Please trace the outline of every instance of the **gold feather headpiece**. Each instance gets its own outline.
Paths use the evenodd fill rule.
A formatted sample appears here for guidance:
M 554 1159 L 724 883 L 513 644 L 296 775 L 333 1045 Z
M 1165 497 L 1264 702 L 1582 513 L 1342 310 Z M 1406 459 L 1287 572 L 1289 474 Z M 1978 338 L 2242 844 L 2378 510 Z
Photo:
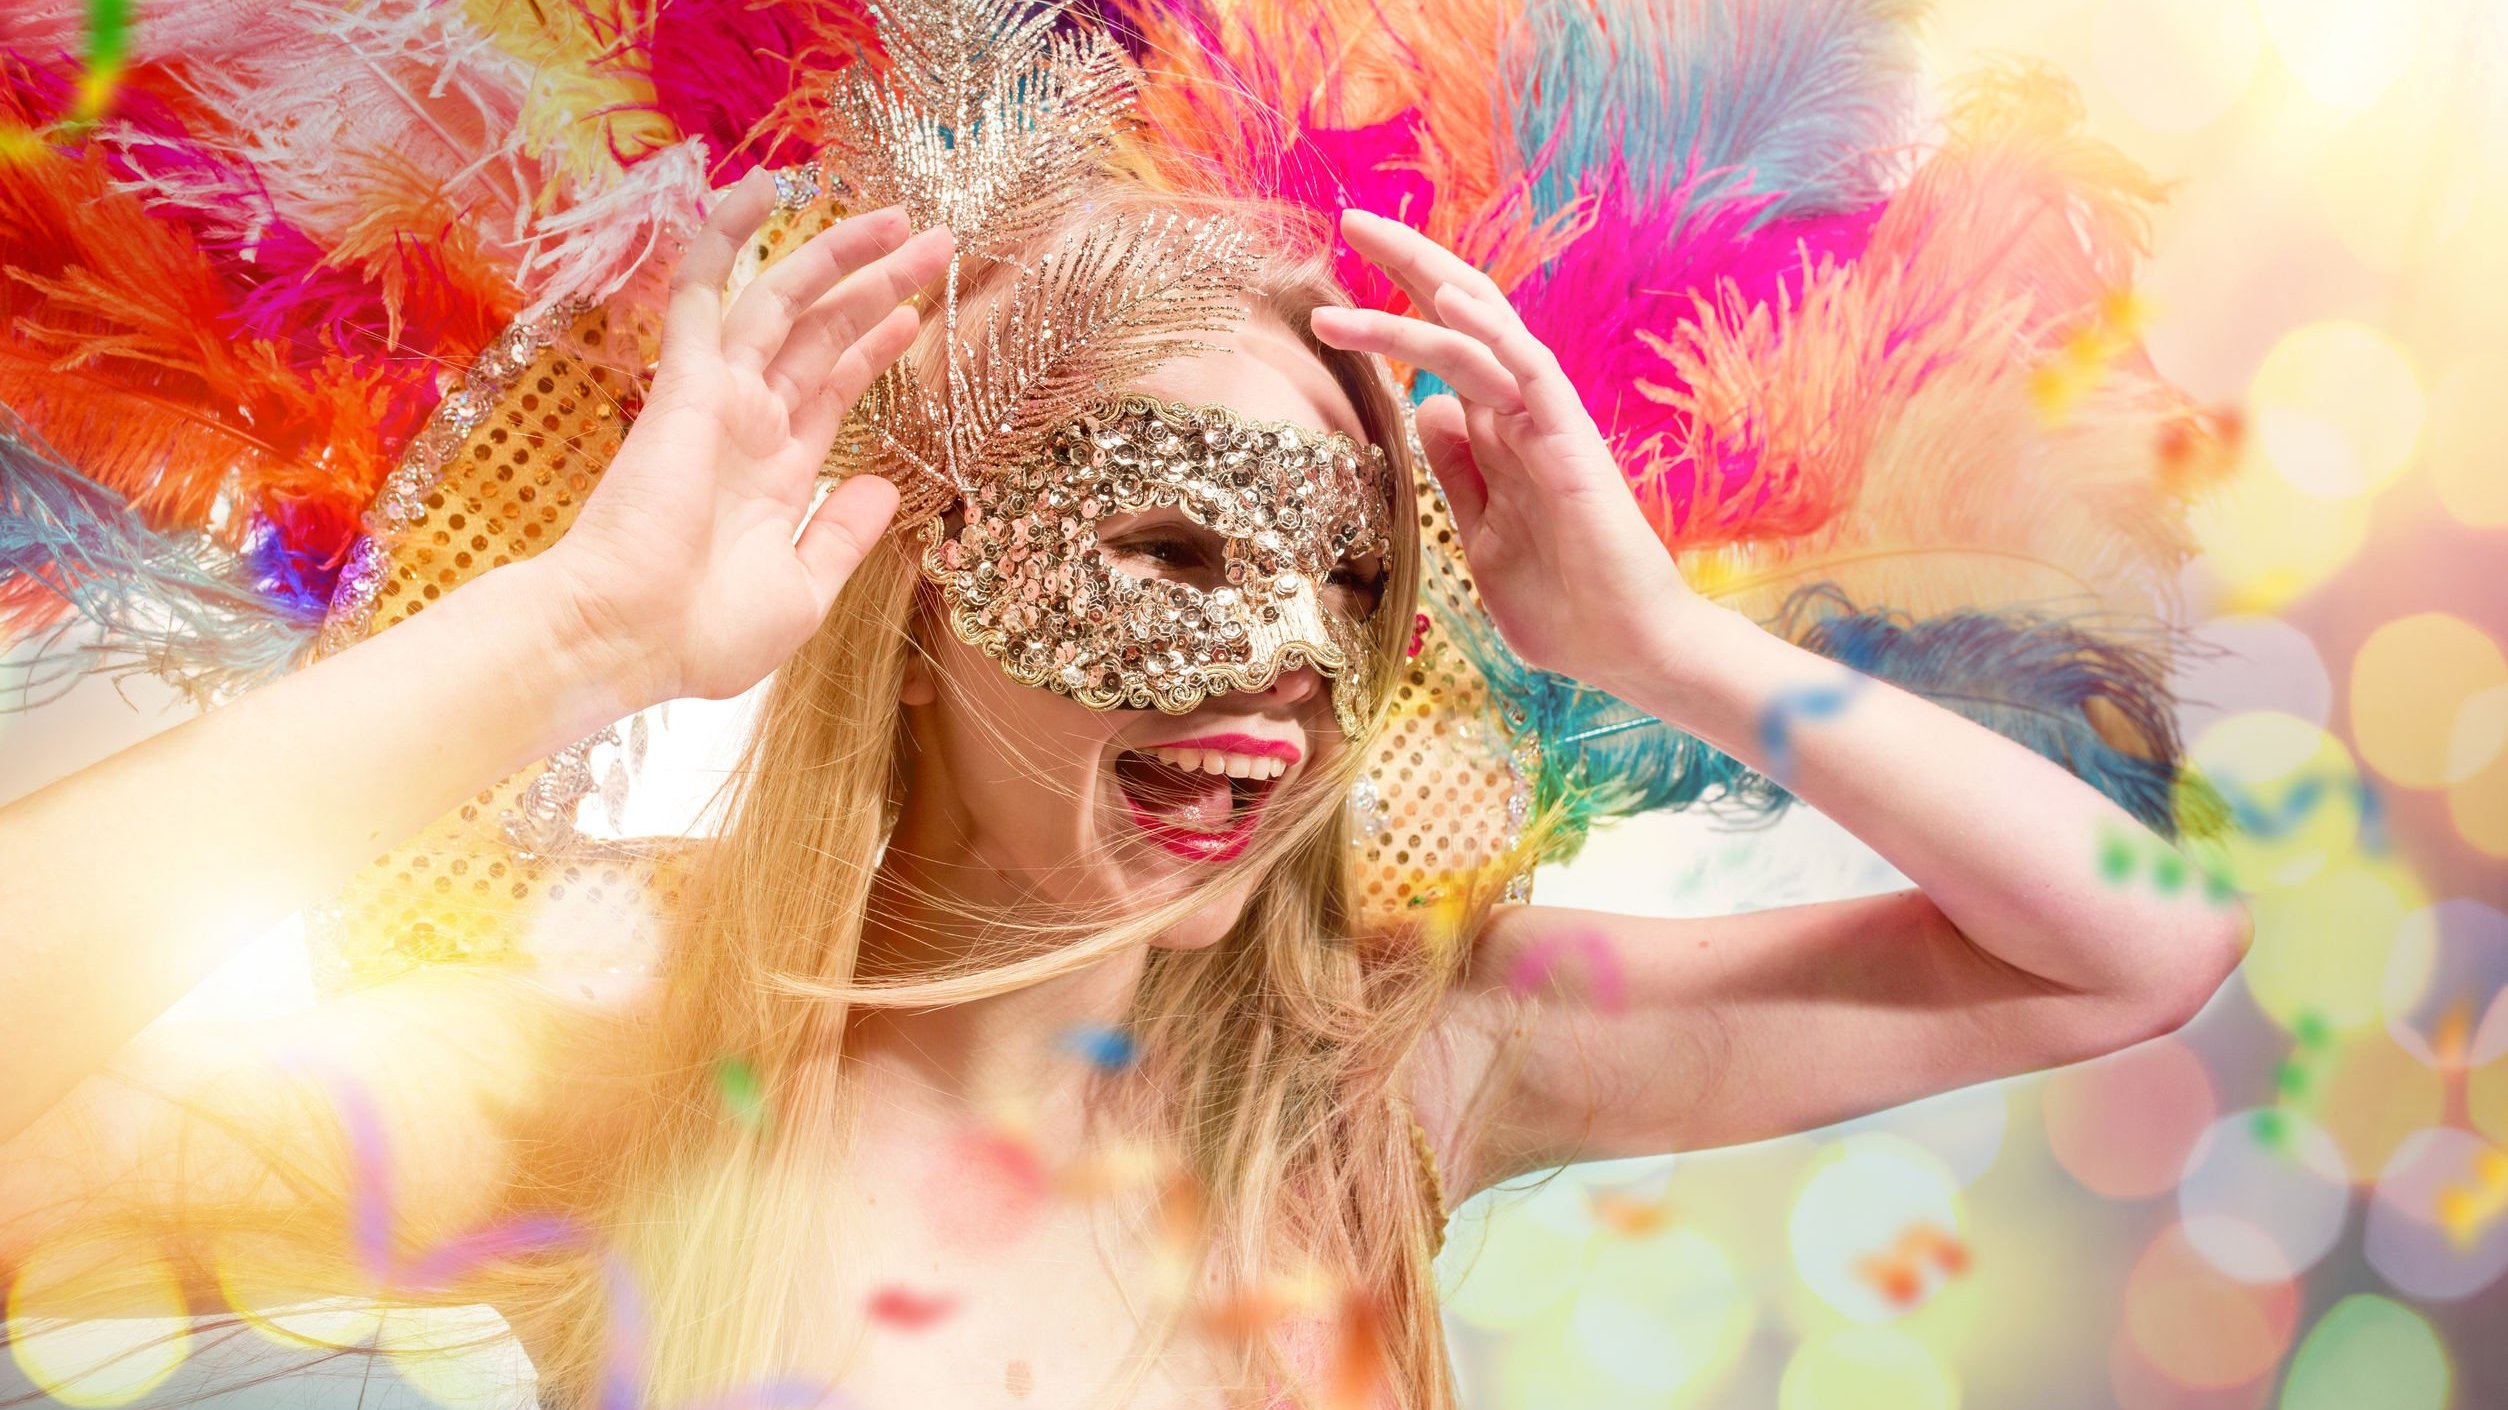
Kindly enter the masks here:
M 901 204 L 915 229 L 947 226 L 957 244 L 936 309 L 943 322 L 943 385 L 937 393 L 903 360 L 884 371 L 847 419 L 829 463 L 837 476 L 874 470 L 897 481 L 901 494 L 898 527 L 914 527 L 1002 472 L 1050 429 L 1163 362 L 1214 346 L 1185 335 L 1224 329 L 1243 315 L 1242 290 L 1253 267 L 1254 235 L 1229 219 L 1117 213 L 1076 227 L 1030 263 L 1020 263 L 1034 239 L 1086 199 L 1090 184 L 1113 174 L 1117 138 L 1130 119 L 1139 70 L 1104 29 L 1059 30 L 1060 0 L 885 0 L 873 9 L 888 61 L 876 68 L 865 54 L 835 81 L 816 183 L 787 176 L 778 184 L 783 207 L 797 213 L 826 200 L 845 213 Z M 964 264 L 971 259 L 1017 263 L 1006 293 L 986 303 L 979 327 L 961 329 Z

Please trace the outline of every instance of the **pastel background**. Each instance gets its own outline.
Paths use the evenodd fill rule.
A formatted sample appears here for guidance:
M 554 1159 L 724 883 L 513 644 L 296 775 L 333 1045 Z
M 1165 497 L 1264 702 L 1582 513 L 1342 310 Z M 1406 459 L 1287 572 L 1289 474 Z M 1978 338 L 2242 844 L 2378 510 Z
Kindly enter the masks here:
M 1995 52 L 2047 59 L 2079 82 L 2094 131 L 2178 186 L 2155 226 L 2145 333 L 2160 369 L 2205 401 L 2243 409 L 2246 463 L 2200 522 L 2206 551 L 2183 582 L 2201 646 L 2180 680 L 2194 759 L 2248 802 L 2229 862 L 2258 919 L 2244 972 L 2183 1032 L 2095 1063 L 1973 1088 L 1829 1129 L 1733 1150 L 1578 1168 L 1478 1199 L 1457 1217 L 1441 1267 L 1466 1403 L 1475 1410 L 2256 1410 L 2479 1410 L 2508 1402 L 2508 880 L 2508 591 L 2508 5 L 2498 0 L 1941 0 L 1927 29 L 1929 66 L 1946 77 Z M 1662 914 L 1706 914 L 1897 888 L 1905 880 L 1833 824 L 1799 811 L 1772 828 L 1728 833 L 1680 816 L 1624 823 L 1538 882 L 1538 899 Z M 30 716 L 0 716 L 0 798 L 11 798 L 182 718 L 164 695 L 91 683 Z M 216 1407 L 481 1405 L 491 1366 L 448 1357 L 431 1369 L 322 1371 L 219 1397 Z M 191 1011 L 248 1016 L 308 1002 L 301 947 L 278 933 L 203 988 Z M 677 756 L 665 749 L 636 804 L 648 826 L 690 806 L 734 707 L 673 707 Z M 153 1389 L 79 1403 L 160 1404 L 280 1354 L 250 1342 L 176 1349 Z M 0 1396 L 24 1389 L 27 1367 L 0 1359 Z

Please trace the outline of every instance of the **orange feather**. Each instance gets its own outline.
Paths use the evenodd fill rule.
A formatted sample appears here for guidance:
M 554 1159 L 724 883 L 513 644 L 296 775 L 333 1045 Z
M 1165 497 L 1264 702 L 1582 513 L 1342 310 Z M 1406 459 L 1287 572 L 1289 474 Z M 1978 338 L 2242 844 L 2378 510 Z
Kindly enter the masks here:
M 386 396 L 379 374 L 360 370 L 335 352 L 304 373 L 294 369 L 280 344 L 233 335 L 230 293 L 182 225 L 150 217 L 135 197 L 111 190 L 102 152 L 45 149 L 0 188 L 0 394 L 80 472 L 117 491 L 155 528 L 208 527 L 222 493 L 266 514 L 352 526 L 387 470 L 379 441 Z M 224 527 L 230 542 L 244 531 L 238 515 Z

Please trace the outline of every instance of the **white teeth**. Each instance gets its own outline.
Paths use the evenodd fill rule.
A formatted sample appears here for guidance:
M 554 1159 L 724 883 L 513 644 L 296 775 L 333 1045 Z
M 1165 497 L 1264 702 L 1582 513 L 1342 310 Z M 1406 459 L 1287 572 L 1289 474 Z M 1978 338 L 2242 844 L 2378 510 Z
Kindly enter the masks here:
M 1186 772 L 1200 771 L 1209 774 L 1249 780 L 1271 780 L 1284 776 L 1289 766 L 1287 761 L 1273 757 L 1225 753 L 1221 751 L 1192 748 L 1157 748 L 1146 751 L 1163 763 Z

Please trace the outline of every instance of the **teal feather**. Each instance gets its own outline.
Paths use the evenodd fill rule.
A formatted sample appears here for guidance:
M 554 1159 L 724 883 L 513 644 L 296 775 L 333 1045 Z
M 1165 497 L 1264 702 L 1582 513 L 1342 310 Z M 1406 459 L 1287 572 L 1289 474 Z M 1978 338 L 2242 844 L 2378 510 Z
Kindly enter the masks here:
M 156 674 L 205 705 L 291 671 L 308 657 L 323 618 L 320 606 L 286 590 L 253 564 L 260 553 L 239 554 L 200 531 L 168 532 L 151 527 L 121 494 L 76 472 L 7 408 L 0 406 L 0 648 L 17 647 L 11 663 L 17 682 L 0 699 L 0 710 L 31 708 L 68 690 L 84 675 Z M 86 639 L 72 639 L 71 629 L 83 623 L 95 629 Z
M 1533 0 L 1524 12 L 1527 40 L 1506 77 L 1516 149 L 1535 178 L 1535 218 L 1552 216 L 1610 169 L 1615 153 L 1625 153 L 1638 209 L 1670 195 L 1693 175 L 1707 176 L 1688 197 L 1702 203 L 1753 192 L 1778 198 L 1756 221 L 1838 213 L 1868 205 L 1887 194 L 1890 154 L 1902 148 L 1918 64 L 1914 43 L 1919 0 L 1808 0 L 1783 4 L 1747 0 Z
M 1821 582 L 1794 592 L 1768 628 L 1789 641 L 1961 714 L 2061 764 L 2164 838 L 2217 831 L 2223 809 L 2210 789 L 2183 777 L 2183 755 L 2162 653 L 2085 629 L 2068 617 L 2020 611 L 1954 611 L 1918 622 L 1887 608 L 1857 609 L 1835 586 Z M 1440 605 L 1441 623 L 1483 676 L 1516 737 L 1536 735 L 1542 751 L 1534 805 L 1555 818 L 1569 850 L 1597 822 L 1651 810 L 1702 805 L 1729 816 L 1774 815 L 1794 799 L 1784 788 L 1712 746 L 1598 690 L 1526 664 L 1511 651 L 1485 617 Z M 2119 749 L 2102 737 L 2085 709 L 2100 697 L 2154 750 L 2149 757 Z

